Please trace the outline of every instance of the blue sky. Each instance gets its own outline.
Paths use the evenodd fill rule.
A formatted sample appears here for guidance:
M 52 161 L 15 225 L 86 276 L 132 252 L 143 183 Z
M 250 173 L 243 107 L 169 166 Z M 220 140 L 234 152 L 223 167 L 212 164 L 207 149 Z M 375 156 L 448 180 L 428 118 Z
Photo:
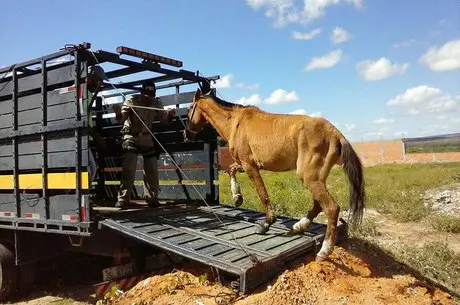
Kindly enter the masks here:
M 56 51 L 68 43 L 92 42 L 93 50 L 103 49 L 114 52 L 117 46 L 123 45 L 182 60 L 185 68 L 208 75 L 220 74 L 222 79 L 215 85 L 223 98 L 233 102 L 250 103 L 270 112 L 320 115 L 334 123 L 351 141 L 365 141 L 406 137 L 460 132 L 460 43 L 458 5 L 456 0 L 417 0 L 394 1 L 372 0 L 237 0 L 215 1 L 203 0 L 133 1 L 97 1 L 81 0 L 76 4 L 61 1 L 3 0 L 2 5 L 2 29 L 0 33 L 0 66 L 5 66 Z

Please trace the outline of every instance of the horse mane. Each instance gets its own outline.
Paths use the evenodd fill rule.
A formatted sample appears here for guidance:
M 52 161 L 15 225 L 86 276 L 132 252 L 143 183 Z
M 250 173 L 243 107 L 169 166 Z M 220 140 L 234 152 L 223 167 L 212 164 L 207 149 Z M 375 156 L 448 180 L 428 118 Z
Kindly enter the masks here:
M 214 102 L 227 109 L 242 108 L 256 108 L 255 106 L 247 105 L 243 105 L 226 101 L 218 97 L 214 94 L 213 93 L 209 93 L 204 96 L 210 97 Z

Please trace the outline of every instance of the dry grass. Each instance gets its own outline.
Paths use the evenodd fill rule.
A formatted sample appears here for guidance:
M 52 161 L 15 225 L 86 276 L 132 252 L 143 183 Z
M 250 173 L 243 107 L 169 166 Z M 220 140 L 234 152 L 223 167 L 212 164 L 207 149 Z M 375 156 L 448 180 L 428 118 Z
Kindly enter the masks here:
M 460 163 L 445 163 L 441 164 L 389 165 L 365 168 L 365 176 L 367 196 L 367 207 L 388 215 L 398 222 L 418 221 L 426 220 L 437 230 L 454 233 L 460 233 L 460 219 L 455 217 L 440 217 L 429 215 L 429 210 L 423 203 L 421 196 L 426 190 L 458 182 L 460 169 Z M 391 249 L 391 253 L 400 261 L 419 271 L 422 276 L 428 277 L 460 293 L 460 257 L 452 252 L 447 244 L 436 242 L 422 248 L 409 245 L 404 245 L 398 242 L 398 249 Z M 312 199 L 310 194 L 296 177 L 294 172 L 275 173 L 269 172 L 262 173 L 273 206 L 278 215 L 285 215 L 297 218 L 305 215 L 311 207 Z M 348 182 L 342 170 L 338 168 L 332 170 L 328 180 L 328 187 L 331 194 L 343 210 L 348 208 Z M 244 172 L 237 175 L 244 199 L 243 208 L 261 211 L 261 206 L 255 189 Z M 370 241 L 379 235 L 378 226 L 372 219 L 365 219 L 361 228 L 355 232 L 351 232 L 353 236 Z M 223 173 L 220 177 L 220 199 L 222 203 L 232 205 L 229 176 Z M 316 221 L 322 222 L 322 213 Z
M 427 220 L 431 226 L 435 229 L 443 232 L 456 233 L 460 233 L 460 217 L 450 216 L 428 216 Z
M 420 196 L 425 190 L 455 182 L 460 171 L 460 163 L 443 163 L 439 164 L 389 165 L 365 168 L 365 175 L 367 198 L 367 207 L 374 209 L 381 213 L 392 215 L 395 219 L 402 222 L 409 221 L 417 221 L 428 215 L 429 211 L 424 205 Z M 306 214 L 311 207 L 312 199 L 310 194 L 296 177 L 295 172 L 281 172 L 283 173 L 261 172 L 272 203 L 278 215 L 285 215 L 293 217 L 300 217 Z M 348 208 L 348 182 L 341 168 L 336 168 L 331 171 L 328 181 L 328 188 L 331 194 L 343 210 Z M 238 173 L 237 178 L 240 184 L 244 200 L 243 208 L 262 211 L 256 191 L 245 173 Z M 229 176 L 221 173 L 219 181 L 220 187 L 220 199 L 222 203 L 233 204 L 231 197 Z

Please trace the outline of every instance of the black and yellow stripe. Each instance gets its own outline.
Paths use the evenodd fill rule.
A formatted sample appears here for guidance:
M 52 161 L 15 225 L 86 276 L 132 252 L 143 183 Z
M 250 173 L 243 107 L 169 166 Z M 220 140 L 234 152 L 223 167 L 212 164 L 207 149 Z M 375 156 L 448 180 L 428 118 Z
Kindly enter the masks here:
M 76 172 L 68 172 L 66 173 L 51 173 L 47 174 L 48 189 L 76 189 Z M 43 185 L 42 182 L 42 173 L 36 174 L 19 174 L 19 189 L 23 190 L 34 189 L 42 189 Z M 9 190 L 14 189 L 14 175 L 0 175 L 0 190 Z M 88 172 L 81 172 L 81 189 L 88 189 Z

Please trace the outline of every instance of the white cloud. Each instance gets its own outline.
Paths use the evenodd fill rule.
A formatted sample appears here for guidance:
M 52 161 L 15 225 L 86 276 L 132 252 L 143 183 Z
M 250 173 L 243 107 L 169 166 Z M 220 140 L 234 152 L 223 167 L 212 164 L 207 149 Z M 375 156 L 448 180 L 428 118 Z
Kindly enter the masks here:
M 460 69 L 460 39 L 450 41 L 439 47 L 436 45 L 429 48 L 428 51 L 419 58 L 419 63 L 428 66 L 430 70 L 437 72 L 442 72 L 456 70 Z
M 396 131 L 398 132 L 394 132 L 393 135 L 395 137 L 400 137 L 400 138 L 404 137 L 407 133 L 406 131 Z
M 356 64 L 356 69 L 359 75 L 364 79 L 368 81 L 374 81 L 381 80 L 392 77 L 397 76 L 403 75 L 407 70 L 410 64 L 406 63 L 400 64 L 395 63 L 391 63 L 387 58 L 383 57 L 376 61 L 368 60 L 362 61 Z
M 289 103 L 298 101 L 299 99 L 295 91 L 292 91 L 288 93 L 286 90 L 280 89 L 276 89 L 278 90 L 273 91 L 271 95 L 266 100 L 265 98 L 264 103 L 272 105 L 275 105 Z
M 306 110 L 302 109 L 297 109 L 297 110 L 290 112 L 289 113 L 289 114 L 300 115 L 307 115 L 307 114 Z
M 234 87 L 241 89 L 251 90 L 255 90 L 259 89 L 259 84 L 253 84 L 249 85 L 242 82 L 241 82 L 234 84 L 233 82 L 235 78 L 236 77 L 232 74 L 228 74 L 221 76 L 220 79 L 216 80 L 215 83 L 211 83 L 211 87 L 213 88 L 220 89 L 226 89 Z
M 213 83 L 211 83 L 211 87 L 213 88 L 220 89 L 230 88 L 232 85 L 232 79 L 235 77 L 231 74 L 228 74 L 221 77 Z
M 296 40 L 310 40 L 314 38 L 321 33 L 321 29 L 317 28 L 307 33 L 302 33 L 297 31 L 293 31 L 292 34 L 292 38 Z
M 338 44 L 343 43 L 349 40 L 350 38 L 350 34 L 342 28 L 340 27 L 335 27 L 333 30 L 330 38 L 332 43 L 334 44 Z
M 363 1 L 361 0 L 246 0 L 247 3 L 253 10 L 258 11 L 262 9 L 265 11 L 265 16 L 270 19 L 274 19 L 274 27 L 283 27 L 289 24 L 299 24 L 304 25 L 321 18 L 325 15 L 327 8 L 341 4 L 353 5 L 357 8 L 361 8 Z
M 309 114 L 308 114 L 306 110 L 302 109 L 299 109 L 295 110 L 291 112 L 289 112 L 289 114 L 306 115 L 310 116 L 311 117 L 320 117 L 322 116 L 321 112 L 316 112 Z
M 320 112 L 315 112 L 313 113 L 312 113 L 308 116 L 315 117 L 322 117 L 322 113 Z
M 376 131 L 374 132 L 370 132 L 364 133 L 363 137 L 364 136 L 369 137 L 382 137 L 384 133 L 381 131 Z
M 326 69 L 331 68 L 338 64 L 340 61 L 342 57 L 342 50 L 338 49 L 330 52 L 322 56 L 318 57 L 313 57 L 309 63 L 304 69 L 304 71 L 310 71 L 318 69 Z
M 451 113 L 460 111 L 459 102 L 450 95 L 444 93 L 439 89 L 424 85 L 422 86 L 414 87 L 406 90 L 404 93 L 398 95 L 393 99 L 387 101 L 386 106 L 399 106 L 408 108 L 408 113 L 411 115 L 439 113 Z
M 425 135 L 432 135 L 445 133 L 449 133 L 453 132 L 450 125 L 448 124 L 438 125 L 440 124 L 433 124 L 429 125 L 422 126 L 420 130 L 419 129 L 420 134 Z
M 244 83 L 240 82 L 235 85 L 237 88 L 249 90 L 258 90 L 260 88 L 259 84 L 256 84 L 248 85 Z
M 398 43 L 393 44 L 393 48 L 397 49 L 401 48 L 408 47 L 412 46 L 415 42 L 415 39 L 408 39 L 410 40 L 406 40 Z
M 248 97 L 243 97 L 233 102 L 239 104 L 257 106 L 262 104 L 275 105 L 290 103 L 297 102 L 299 99 L 295 91 L 288 92 L 283 89 L 278 89 L 273 91 L 269 97 L 265 99 L 262 99 L 259 94 L 254 94 Z
M 356 129 L 356 128 L 355 124 L 346 124 L 344 125 L 345 127 L 347 132 L 349 132 Z
M 382 124 L 393 123 L 394 121 L 394 119 L 381 118 L 379 119 L 374 120 L 374 123 L 377 124 Z
M 246 105 L 257 106 L 262 104 L 262 100 L 258 94 L 254 94 L 249 97 L 243 97 L 236 101 L 235 102 L 235 103 L 243 105 Z

